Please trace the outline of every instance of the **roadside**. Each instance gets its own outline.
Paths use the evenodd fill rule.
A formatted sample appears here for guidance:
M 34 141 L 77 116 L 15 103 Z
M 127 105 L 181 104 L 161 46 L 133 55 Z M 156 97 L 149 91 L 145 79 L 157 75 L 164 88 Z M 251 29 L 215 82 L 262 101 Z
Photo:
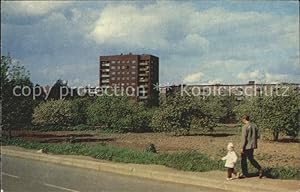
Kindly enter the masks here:
M 159 165 L 145 165 L 129 164 L 109 162 L 110 161 L 97 160 L 90 157 L 65 155 L 54 155 L 37 153 L 35 150 L 27 150 L 22 148 L 11 146 L 2 146 L 1 153 L 8 156 L 36 160 L 64 165 L 79 167 L 99 171 L 103 171 L 146 178 L 156 180 L 180 183 L 184 184 L 201 186 L 234 191 L 246 192 L 250 191 L 263 192 L 276 192 L 289 191 L 294 192 L 299 190 L 299 181 L 295 180 L 263 179 L 259 179 L 256 177 L 239 180 L 226 181 L 225 178 L 226 173 L 221 171 L 199 172 L 187 172 L 179 171 Z
M 142 192 L 140 191 L 147 192 L 181 192 L 185 191 L 190 192 L 228 192 L 230 191 L 218 190 L 211 188 L 173 183 L 169 182 L 164 182 L 142 178 L 123 175 L 106 172 L 102 172 L 86 169 L 50 163 L 28 159 L 24 159 L 2 155 L 2 161 L 4 166 L 2 174 L 3 182 L 2 188 L 4 192 Z

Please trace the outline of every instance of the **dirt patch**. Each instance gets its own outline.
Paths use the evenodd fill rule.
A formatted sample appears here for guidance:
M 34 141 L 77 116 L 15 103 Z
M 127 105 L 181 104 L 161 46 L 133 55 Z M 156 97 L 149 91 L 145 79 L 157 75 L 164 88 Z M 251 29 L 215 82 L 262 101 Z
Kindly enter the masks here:
M 73 132 L 36 132 L 32 135 L 24 134 L 19 136 L 25 139 L 36 140 L 42 142 L 55 143 L 64 142 L 70 138 L 74 139 L 76 143 L 87 143 L 93 145 L 99 143 L 105 143 L 109 145 L 128 148 L 138 150 L 145 150 L 150 143 L 153 143 L 159 153 L 171 153 L 195 150 L 208 155 L 214 159 L 220 159 L 221 157 L 226 155 L 226 147 L 228 142 L 232 142 L 235 146 L 235 150 L 239 155 L 240 147 L 239 145 L 240 141 L 239 133 L 234 133 L 236 128 L 234 127 L 227 127 L 231 130 L 227 133 L 219 132 L 207 134 L 191 134 L 191 136 L 173 136 L 162 133 L 138 133 L 114 134 L 100 133 L 96 131 L 82 132 L 79 131 Z M 259 146 L 255 153 L 257 160 L 264 166 L 290 166 L 295 167 L 300 165 L 300 158 L 299 154 L 300 148 L 300 143 L 295 143 L 275 142 L 264 140 L 259 140 Z

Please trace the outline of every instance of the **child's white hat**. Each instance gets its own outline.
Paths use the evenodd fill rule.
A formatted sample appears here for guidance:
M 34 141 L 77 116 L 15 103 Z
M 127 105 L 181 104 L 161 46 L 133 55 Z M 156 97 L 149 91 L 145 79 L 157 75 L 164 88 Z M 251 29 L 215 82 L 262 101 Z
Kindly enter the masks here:
M 229 142 L 227 146 L 228 151 L 229 150 L 233 150 L 234 148 L 234 147 L 233 143 Z

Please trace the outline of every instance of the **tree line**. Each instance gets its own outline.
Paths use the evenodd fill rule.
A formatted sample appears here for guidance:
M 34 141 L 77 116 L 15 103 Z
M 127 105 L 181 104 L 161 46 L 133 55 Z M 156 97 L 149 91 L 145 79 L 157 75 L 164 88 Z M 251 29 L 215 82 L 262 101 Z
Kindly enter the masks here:
M 2 112 L 1 127 L 6 130 L 10 130 L 14 128 L 29 126 L 35 129 L 58 127 L 68 130 L 71 126 L 86 125 L 98 129 L 106 129 L 121 132 L 170 132 L 176 135 L 188 135 L 191 130 L 212 131 L 218 123 L 226 123 L 229 119 L 238 121 L 240 116 L 244 114 L 249 114 L 253 121 L 259 125 L 262 130 L 271 131 L 274 140 L 278 140 L 280 134 L 285 134 L 293 137 L 297 136 L 299 130 L 300 100 L 299 92 L 292 90 L 285 97 L 281 96 L 258 96 L 249 98 L 239 101 L 233 96 L 210 96 L 206 97 L 173 95 L 168 97 L 161 103 L 159 107 L 148 107 L 141 103 L 136 102 L 126 97 L 116 96 L 86 97 L 72 96 L 68 95 L 61 100 L 59 96 L 60 87 L 64 86 L 67 87 L 67 84 L 59 80 L 53 85 L 49 97 L 45 98 L 45 94 L 41 94 L 34 101 L 33 97 L 17 96 L 13 95 L 13 87 L 18 86 L 28 86 L 35 90 L 40 85 L 34 85 L 30 79 L 30 73 L 19 63 L 15 63 L 9 55 L 1 57 L 1 106 Z

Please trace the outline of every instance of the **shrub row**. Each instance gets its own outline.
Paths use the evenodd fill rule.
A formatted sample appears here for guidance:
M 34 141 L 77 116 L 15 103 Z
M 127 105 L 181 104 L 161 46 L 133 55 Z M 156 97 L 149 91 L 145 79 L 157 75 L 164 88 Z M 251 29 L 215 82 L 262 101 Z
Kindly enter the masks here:
M 78 98 L 71 100 L 52 100 L 43 102 L 35 108 L 33 116 L 33 122 L 36 127 L 45 130 L 78 130 L 93 129 L 93 127 L 99 127 L 103 129 L 109 129 L 118 132 L 142 132 L 149 131 L 149 126 L 152 116 L 152 110 L 148 109 L 141 104 L 130 100 L 126 97 L 114 97 L 102 96 L 104 97 L 90 98 Z
M 82 124 L 86 124 L 90 126 L 99 127 L 119 132 L 144 132 L 149 131 L 166 132 L 170 132 L 181 135 L 189 134 L 190 129 L 195 129 L 212 130 L 226 112 L 222 103 L 221 98 L 211 97 L 205 99 L 194 97 L 184 97 L 177 95 L 167 99 L 167 101 L 158 108 L 151 108 L 145 107 L 142 103 L 134 102 L 127 97 L 105 96 L 94 98 L 79 98 L 71 100 L 52 100 L 43 102 L 35 108 L 33 116 L 33 123 L 39 128 L 55 130 L 74 130 L 69 128 Z
M 30 149 L 43 149 L 51 153 L 57 154 L 70 155 L 82 155 L 94 157 L 94 158 L 118 162 L 128 163 L 145 164 L 153 164 L 162 165 L 173 168 L 186 171 L 194 171 L 201 172 L 215 170 L 225 170 L 224 166 L 224 162 L 215 160 L 212 159 L 205 155 L 195 151 L 186 152 L 170 154 L 160 154 L 144 151 L 137 151 L 129 149 L 115 147 L 104 144 L 93 145 L 83 144 L 71 144 L 67 143 L 63 144 L 52 144 L 33 142 L 23 140 L 19 139 L 12 139 L 2 138 L 2 145 L 13 145 Z M 296 168 L 288 167 L 270 167 L 265 169 L 265 175 L 271 178 L 292 179 L 300 179 L 300 167 Z

